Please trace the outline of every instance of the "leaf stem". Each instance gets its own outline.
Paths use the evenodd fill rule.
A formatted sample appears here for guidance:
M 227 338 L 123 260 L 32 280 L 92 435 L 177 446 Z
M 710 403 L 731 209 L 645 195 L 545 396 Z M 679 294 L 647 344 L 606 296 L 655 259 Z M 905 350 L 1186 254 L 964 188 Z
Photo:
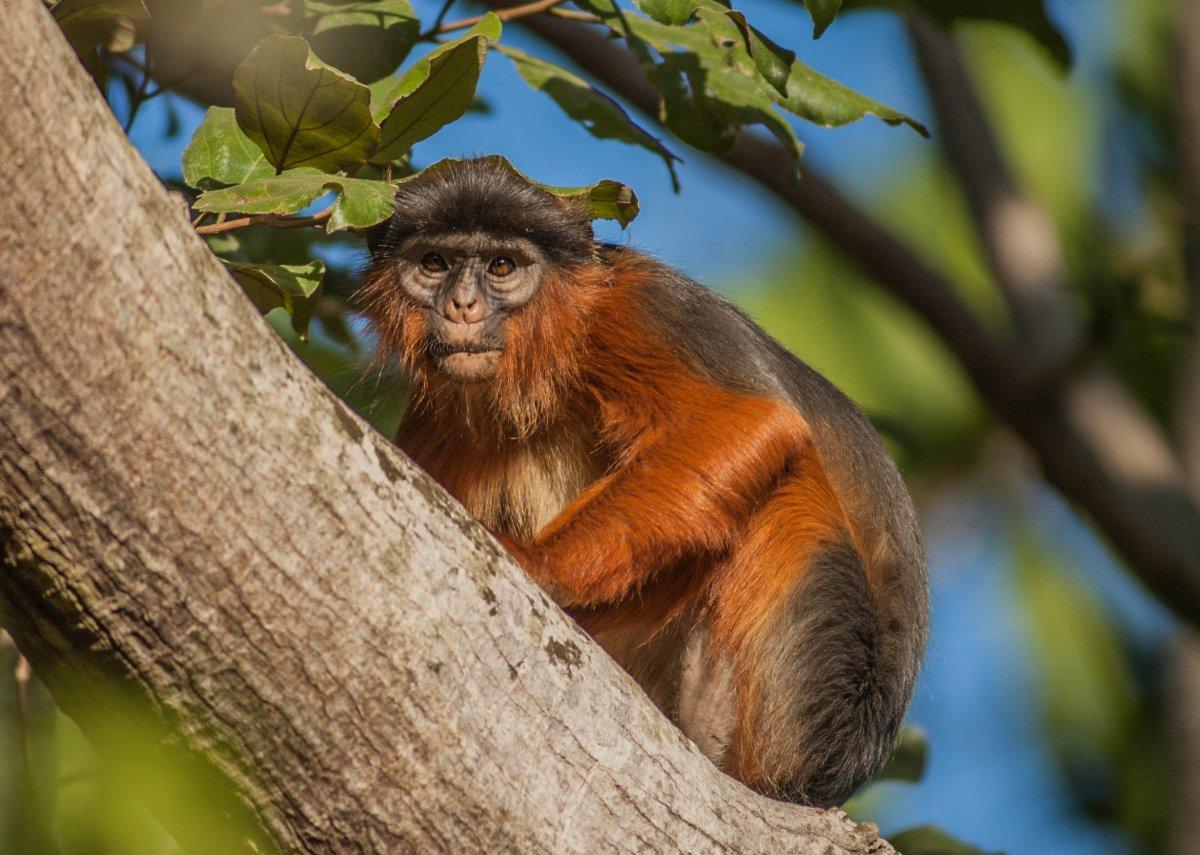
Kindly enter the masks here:
M 196 227 L 197 234 L 204 235 L 217 234 L 256 225 L 262 225 L 282 229 L 311 227 L 325 223 L 331 217 L 335 204 L 313 215 L 301 217 L 276 214 L 251 215 L 238 218 L 218 221 L 209 225 Z
M 566 1 L 564 0 L 535 0 L 535 2 L 495 11 L 497 17 L 505 21 L 517 19 L 546 12 Z M 440 23 L 441 15 L 434 26 L 419 36 L 423 40 L 428 40 L 438 35 L 469 28 L 483 20 L 484 15 L 478 15 L 445 24 Z

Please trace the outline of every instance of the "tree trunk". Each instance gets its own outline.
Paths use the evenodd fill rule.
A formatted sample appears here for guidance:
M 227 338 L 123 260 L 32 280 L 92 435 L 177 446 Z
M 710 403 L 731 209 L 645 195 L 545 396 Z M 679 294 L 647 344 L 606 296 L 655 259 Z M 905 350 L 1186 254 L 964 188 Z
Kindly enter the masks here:
M 0 176 L 0 604 L 0 617 L 67 712 L 103 742 L 104 720 L 120 711 L 92 678 L 116 674 L 170 724 L 173 740 L 206 758 L 284 850 L 387 852 L 430 848 L 455 851 L 580 850 L 891 852 L 870 826 L 855 826 L 843 815 L 771 802 L 720 774 L 653 708 L 630 680 L 516 568 L 458 505 L 329 393 L 276 338 L 190 227 L 184 211 L 137 156 L 38 0 L 11 0 L 0 25 Z M 221 820 L 208 816 L 182 838 L 220 834 Z

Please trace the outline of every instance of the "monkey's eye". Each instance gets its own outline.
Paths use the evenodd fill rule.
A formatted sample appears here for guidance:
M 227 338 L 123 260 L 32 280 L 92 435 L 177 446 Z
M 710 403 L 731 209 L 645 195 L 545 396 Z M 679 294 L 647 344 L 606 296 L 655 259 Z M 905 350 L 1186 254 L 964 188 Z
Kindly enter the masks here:
M 511 258 L 505 257 L 497 257 L 492 260 L 487 269 L 489 274 L 501 278 L 511 275 L 516 270 L 516 264 Z
M 432 274 L 442 273 L 448 271 L 448 264 L 442 256 L 436 253 L 427 253 L 420 261 L 421 268 L 426 272 Z

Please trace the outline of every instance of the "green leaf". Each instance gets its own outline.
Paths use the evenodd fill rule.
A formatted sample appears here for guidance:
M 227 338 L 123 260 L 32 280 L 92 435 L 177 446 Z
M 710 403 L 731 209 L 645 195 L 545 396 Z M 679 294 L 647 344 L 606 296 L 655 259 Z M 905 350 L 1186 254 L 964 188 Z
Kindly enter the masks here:
M 734 142 L 734 127 L 761 123 L 798 156 L 802 149 L 791 128 L 772 108 L 777 105 L 800 117 L 823 126 L 840 126 L 873 114 L 889 124 L 907 123 L 923 135 L 929 134 L 923 125 L 910 117 L 822 75 L 777 46 L 735 18 L 715 0 L 700 0 L 697 13 L 701 23 L 685 27 L 665 26 L 632 12 L 617 12 L 604 0 L 580 0 L 581 5 L 599 15 L 614 32 L 654 47 L 662 61 L 643 58 L 643 65 L 663 99 L 663 121 L 677 136 L 700 149 L 718 153 L 727 152 Z M 790 58 L 786 86 L 778 86 L 778 63 Z
M 511 59 L 523 80 L 533 88 L 546 93 L 566 114 L 583 125 L 594 136 L 601 139 L 613 139 L 645 148 L 661 157 L 670 173 L 673 186 L 678 190 L 679 185 L 673 162 L 679 159 L 665 147 L 662 142 L 635 123 L 618 103 L 583 79 L 550 63 L 506 46 L 497 46 L 500 51 Z
M 881 770 L 876 775 L 874 780 L 895 780 L 911 782 L 920 781 L 924 774 L 927 764 L 929 749 L 927 738 L 923 731 L 914 727 L 905 727 L 901 734 L 900 740 L 892 756 Z
M 292 325 L 301 340 L 308 341 L 308 329 L 322 291 L 322 281 L 326 266 L 320 261 L 316 260 L 304 265 L 251 264 L 231 261 L 223 262 L 261 313 L 265 314 L 276 308 L 283 308 L 291 318 Z
M 746 47 L 753 59 L 756 67 L 764 79 L 782 95 L 786 96 L 790 69 L 796 58 L 795 53 L 778 45 L 756 29 L 750 26 L 742 13 L 735 10 L 729 10 L 726 14 L 737 25 L 745 40 Z
M 635 0 L 637 7 L 657 22 L 669 25 L 681 25 L 686 23 L 694 14 L 697 4 L 696 0 Z
M 379 139 L 379 129 L 370 116 L 370 89 L 342 73 L 323 64 L 313 56 L 304 38 L 273 35 L 262 40 L 236 70 L 234 80 L 236 118 L 239 126 L 263 151 L 278 171 L 304 166 L 330 172 L 357 167 L 366 161 Z
M 742 13 L 724 6 L 717 0 L 701 0 L 697 10 L 698 17 L 708 28 L 715 45 L 719 47 L 729 47 L 739 42 L 753 62 L 755 70 L 781 95 L 786 96 L 790 68 L 796 57 L 793 51 L 784 49 L 750 26 Z
M 504 157 L 493 155 L 483 159 L 505 169 L 524 182 L 560 197 L 568 204 L 582 206 L 592 219 L 615 219 L 623 228 L 636 217 L 639 211 L 637 196 L 631 188 L 617 181 L 606 179 L 585 187 L 554 187 L 533 180 L 519 171 Z M 402 186 L 422 175 L 433 174 L 450 168 L 461 161 L 448 157 L 431 165 L 420 173 L 400 180 L 396 186 Z
M 104 81 L 105 67 L 96 51 L 99 46 L 104 46 L 115 52 L 127 50 L 134 45 L 137 33 L 149 19 L 149 14 L 142 0 L 61 0 L 52 9 L 53 16 L 84 66 L 99 84 Z
M 203 189 L 212 189 L 219 186 L 237 184 L 271 176 L 275 171 L 260 148 L 238 128 L 234 109 L 226 107 L 210 107 L 182 155 L 182 169 L 184 181 L 190 186 Z
M 1046 10 L 1045 0 L 845 0 L 845 8 L 888 8 L 904 12 L 917 8 L 945 27 L 963 20 L 986 20 L 1010 25 L 1025 31 L 1046 49 L 1058 65 L 1065 70 L 1070 68 L 1072 61 L 1071 49 L 1062 32 L 1051 20 Z
M 923 136 L 928 137 L 930 133 L 922 123 L 821 74 L 799 60 L 795 60 L 791 66 L 786 97 L 776 99 L 779 104 L 793 114 L 821 126 L 837 127 L 858 121 L 868 115 L 873 115 L 890 125 L 907 124 Z
M 797 159 L 803 149 L 790 125 L 774 110 L 773 90 L 755 74 L 753 62 L 733 21 L 727 20 L 723 24 L 733 36 L 715 39 L 707 27 L 697 26 L 680 27 L 663 25 L 631 11 L 617 10 L 605 0 L 583 0 L 587 8 L 599 15 L 616 33 L 624 35 L 633 44 L 635 40 L 652 46 L 662 59 L 656 62 L 644 51 L 635 50 L 663 99 L 663 122 L 679 137 L 703 150 L 720 153 L 728 151 L 734 141 L 733 127 L 756 124 L 764 125 Z
M 201 194 L 193 205 L 197 211 L 221 213 L 238 212 L 248 214 L 293 214 L 305 208 L 331 189 L 338 194 L 325 229 L 331 233 L 348 229 L 364 229 L 383 221 L 392 214 L 395 186 L 389 182 L 329 175 L 314 169 L 305 168 L 218 190 L 211 190 Z
M 305 11 L 310 18 L 312 48 L 316 54 L 331 65 L 348 72 L 360 81 L 371 82 L 390 75 L 405 58 L 418 39 L 420 23 L 408 0 L 306 0 Z
M 987 852 L 953 837 L 939 827 L 932 825 L 925 825 L 909 829 L 888 837 L 889 841 L 896 850 L 904 855 L 990 855 Z M 991 855 L 1000 855 L 1000 853 L 991 853 Z
M 376 87 L 373 93 L 375 114 L 381 125 L 380 140 L 371 160 L 376 163 L 386 163 L 400 158 L 417 142 L 428 137 L 465 114 L 472 104 L 480 73 L 485 60 L 489 42 L 500 38 L 501 21 L 494 13 L 490 12 L 463 36 L 439 47 L 418 61 L 393 84 L 387 87 Z
M 624 229 L 639 213 L 639 204 L 636 194 L 629 186 L 610 179 L 604 179 L 590 186 L 575 188 L 545 187 L 571 204 L 584 206 L 591 219 L 602 219 L 615 220 Z
M 842 0 L 802 0 L 809 12 L 814 24 L 813 38 L 819 38 L 832 23 L 836 17 L 842 5 Z

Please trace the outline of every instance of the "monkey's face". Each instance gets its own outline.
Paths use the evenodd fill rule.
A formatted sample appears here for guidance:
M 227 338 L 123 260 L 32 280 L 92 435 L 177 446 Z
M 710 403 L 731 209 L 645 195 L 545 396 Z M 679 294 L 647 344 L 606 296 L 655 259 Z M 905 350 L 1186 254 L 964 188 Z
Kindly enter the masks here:
M 440 374 L 450 379 L 465 382 L 486 381 L 495 375 L 505 347 L 505 323 L 511 312 L 530 300 L 537 292 L 546 268 L 545 258 L 534 244 L 519 238 L 496 238 L 483 233 L 414 236 L 403 242 L 395 257 L 402 289 L 426 312 L 426 350 Z

